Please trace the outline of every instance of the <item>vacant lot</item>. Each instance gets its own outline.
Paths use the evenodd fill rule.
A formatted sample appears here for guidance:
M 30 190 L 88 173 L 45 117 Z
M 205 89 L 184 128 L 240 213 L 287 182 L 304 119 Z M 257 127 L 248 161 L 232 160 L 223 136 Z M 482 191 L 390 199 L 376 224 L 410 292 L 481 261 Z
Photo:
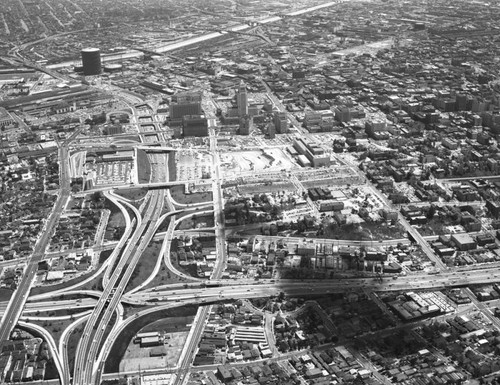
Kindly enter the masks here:
M 195 216 L 188 217 L 180 222 L 178 226 L 178 230 L 183 230 L 199 228 L 209 228 L 214 226 L 214 219 L 213 215 L 209 215 L 199 216 L 193 215 Z
M 74 364 L 76 351 L 77 347 L 82 335 L 86 322 L 83 322 L 80 326 L 73 330 L 73 331 L 70 335 L 68 341 L 68 361 L 70 372 L 72 373 L 74 369 Z
M 174 201 L 181 204 L 189 204 L 205 202 L 209 203 L 213 201 L 213 197 L 212 192 L 197 193 L 185 194 L 183 185 L 177 185 L 179 186 L 174 186 L 170 188 L 171 195 Z

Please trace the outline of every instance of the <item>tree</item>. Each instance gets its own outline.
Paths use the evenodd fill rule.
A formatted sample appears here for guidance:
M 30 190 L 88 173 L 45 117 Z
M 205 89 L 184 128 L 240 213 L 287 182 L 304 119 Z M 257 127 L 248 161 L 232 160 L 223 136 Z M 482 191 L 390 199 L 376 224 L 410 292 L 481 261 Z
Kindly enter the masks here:
M 91 196 L 91 198 L 94 203 L 98 203 L 99 202 L 103 199 L 104 199 L 103 193 L 100 191 L 95 191 Z
M 427 219 L 432 219 L 434 216 L 437 210 L 436 206 L 435 205 L 431 205 L 428 210 L 426 215 Z
M 303 256 L 301 257 L 300 266 L 302 268 L 309 268 L 311 265 L 311 258 L 308 256 Z

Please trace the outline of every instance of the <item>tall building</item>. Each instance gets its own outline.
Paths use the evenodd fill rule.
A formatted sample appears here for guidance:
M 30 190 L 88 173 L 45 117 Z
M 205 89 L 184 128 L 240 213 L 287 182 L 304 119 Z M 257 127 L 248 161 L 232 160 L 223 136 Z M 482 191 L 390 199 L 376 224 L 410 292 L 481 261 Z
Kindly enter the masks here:
M 208 136 L 208 121 L 204 115 L 185 115 L 182 119 L 183 136 L 186 137 L 190 136 L 194 136 L 199 137 Z
M 253 118 L 248 115 L 246 115 L 240 118 L 239 127 L 239 134 L 242 135 L 249 135 L 252 129 L 253 125 Z
M 169 115 L 171 120 L 181 119 L 185 116 L 190 115 L 201 115 L 202 113 L 201 103 L 197 102 L 192 103 L 188 103 L 170 104 L 170 111 Z
M 182 124 L 183 118 L 185 116 L 198 115 L 202 115 L 202 97 L 201 93 L 193 92 L 184 92 L 172 96 L 172 102 L 170 105 L 169 117 L 170 119 L 170 125 L 174 126 Z
M 97 48 L 86 48 L 81 50 L 81 55 L 83 68 L 83 72 L 85 76 L 99 75 L 101 72 L 101 63 L 100 50 Z
M 276 134 L 276 128 L 274 124 L 273 123 L 269 123 L 267 127 L 267 132 L 270 139 L 274 139 Z
M 246 86 L 244 82 L 241 82 L 239 88 L 237 96 L 237 100 L 238 116 L 241 117 L 247 116 L 249 112 L 248 99 L 247 91 Z
M 350 108 L 346 106 L 343 106 L 335 108 L 335 118 L 337 121 L 344 122 L 349 122 L 352 118 L 352 114 Z
M 273 118 L 273 122 L 277 132 L 281 134 L 289 133 L 288 132 L 288 123 L 287 114 L 284 112 L 275 112 Z

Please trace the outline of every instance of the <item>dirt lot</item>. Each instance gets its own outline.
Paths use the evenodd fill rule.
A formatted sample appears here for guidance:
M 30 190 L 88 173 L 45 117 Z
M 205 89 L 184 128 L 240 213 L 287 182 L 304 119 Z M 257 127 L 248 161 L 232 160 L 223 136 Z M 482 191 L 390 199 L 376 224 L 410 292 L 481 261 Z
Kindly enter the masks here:
M 214 220 L 213 215 L 204 215 L 202 216 L 194 216 L 186 218 L 186 219 L 179 223 L 178 229 L 181 230 L 200 228 L 204 228 L 213 227 L 214 225 Z
M 255 172 L 268 171 L 275 171 L 283 169 L 293 169 L 295 166 L 285 154 L 279 149 L 266 149 L 266 153 L 257 151 L 231 152 L 221 154 L 221 159 L 222 169 L 225 174 L 238 174 L 242 172 L 255 171 Z

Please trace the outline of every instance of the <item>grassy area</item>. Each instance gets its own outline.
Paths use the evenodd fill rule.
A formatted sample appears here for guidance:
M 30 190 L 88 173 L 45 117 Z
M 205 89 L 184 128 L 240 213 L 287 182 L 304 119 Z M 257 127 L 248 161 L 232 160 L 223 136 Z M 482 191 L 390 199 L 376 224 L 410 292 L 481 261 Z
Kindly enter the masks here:
M 2 288 L 0 288 L 0 301 L 9 301 L 11 298 L 13 294 L 13 290 Z
M 66 309 L 59 310 L 43 311 L 38 311 L 35 313 L 28 313 L 28 317 L 32 316 L 33 317 L 49 317 L 70 316 L 88 310 L 88 308 L 83 309 L 77 308 L 73 309 L 70 308 Z
M 121 227 L 125 227 L 126 223 L 125 222 L 125 218 L 123 214 L 119 208 L 109 200 L 107 199 L 106 198 L 105 204 L 105 208 L 111 211 L 110 216 L 107 224 L 107 228 L 109 229 Z
M 144 327 L 140 332 L 155 332 L 157 331 L 167 333 L 179 332 L 186 331 L 190 331 L 190 326 L 186 326 L 193 322 L 194 316 L 184 316 L 182 317 L 171 317 L 164 319 L 159 320 L 151 324 Z
M 115 250 L 107 250 L 100 252 L 98 264 L 99 262 L 99 266 L 100 265 L 106 261 L 113 252 Z
M 174 274 L 167 270 L 165 266 L 162 266 L 162 267 L 158 273 L 155 277 L 145 288 L 146 289 L 150 289 L 160 285 L 164 285 L 171 284 L 180 283 L 185 281 L 185 279 Z
M 162 243 L 161 241 L 152 241 L 144 251 L 141 256 L 140 260 L 135 268 L 127 285 L 125 290 L 126 292 L 133 289 L 146 280 L 152 273 L 156 264 L 161 247 Z
M 213 196 L 212 192 L 194 193 L 189 194 L 185 194 L 183 185 L 178 185 L 170 187 L 170 192 L 172 197 L 175 202 L 182 204 L 189 204 L 205 202 L 210 203 L 213 201 Z
M 147 305 L 135 305 L 123 304 L 124 308 L 124 319 L 134 316 L 136 316 L 134 315 L 150 306 Z
M 167 217 L 162 223 L 159 227 L 157 232 L 162 232 L 167 231 L 168 227 L 169 227 L 170 223 L 172 217 Z M 166 210 L 165 207 L 164 210 Z
M 130 200 L 135 201 L 143 199 L 146 195 L 149 189 L 145 189 L 141 188 L 142 189 L 127 189 L 117 190 L 117 194 L 125 198 Z
M 140 149 L 137 149 L 137 159 L 136 161 L 138 173 L 138 179 L 139 183 L 149 183 L 152 171 L 151 170 L 151 165 L 149 161 L 148 157 L 145 151 Z
M 203 228 L 208 227 L 213 227 L 214 225 L 214 219 L 213 215 L 207 215 L 201 216 L 193 215 L 195 216 L 188 217 L 180 222 L 178 226 L 178 230 L 183 230 L 197 228 L 199 224 L 199 226 Z
M 104 272 L 103 272 L 89 282 L 84 285 L 80 287 L 80 290 L 103 290 L 103 286 L 102 284 Z
M 178 308 L 162 310 L 148 314 L 143 317 L 138 317 L 129 324 L 115 341 L 111 350 L 105 366 L 105 373 L 113 373 L 119 371 L 120 363 L 125 354 L 130 342 L 139 331 L 144 327 L 158 320 L 170 317 L 181 317 L 194 316 L 197 310 L 197 306 L 184 306 Z
M 85 326 L 86 322 L 82 322 L 84 323 L 82 324 L 73 330 L 69 337 L 68 342 L 67 350 L 68 352 L 68 365 L 71 373 L 73 373 L 74 369 L 74 364 L 75 360 L 76 350 Z
M 29 320 L 28 316 L 29 323 L 36 324 L 43 327 L 48 331 L 49 331 L 53 338 L 57 346 L 64 330 L 74 321 L 74 319 L 62 320 L 38 321 Z

